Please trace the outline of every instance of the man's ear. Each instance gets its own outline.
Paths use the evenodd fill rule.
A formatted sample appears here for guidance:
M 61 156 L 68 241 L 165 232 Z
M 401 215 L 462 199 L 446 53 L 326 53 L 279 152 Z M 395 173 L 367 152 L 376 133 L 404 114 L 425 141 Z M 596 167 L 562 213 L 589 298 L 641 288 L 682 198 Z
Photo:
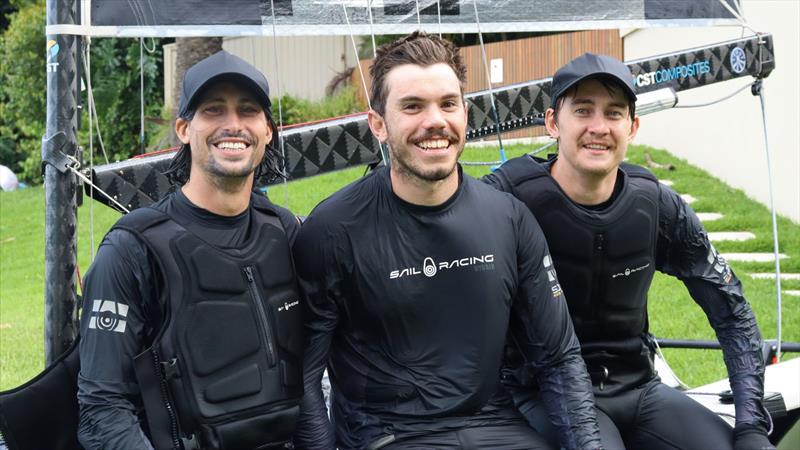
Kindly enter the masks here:
M 368 112 L 368 122 L 370 129 L 375 137 L 382 143 L 386 142 L 388 137 L 388 133 L 386 129 L 386 124 L 384 118 L 378 113 L 371 109 Z
M 545 113 L 545 127 L 549 134 L 552 138 L 557 139 L 560 137 L 560 133 L 558 127 L 555 114 L 555 110 L 549 107 Z
M 628 141 L 629 143 L 633 141 L 638 132 L 640 121 L 640 120 L 639 116 L 635 116 L 632 122 L 631 126 L 631 130 Z
M 189 137 L 188 128 L 190 121 L 179 117 L 175 122 L 175 132 L 179 140 L 184 144 L 189 144 Z

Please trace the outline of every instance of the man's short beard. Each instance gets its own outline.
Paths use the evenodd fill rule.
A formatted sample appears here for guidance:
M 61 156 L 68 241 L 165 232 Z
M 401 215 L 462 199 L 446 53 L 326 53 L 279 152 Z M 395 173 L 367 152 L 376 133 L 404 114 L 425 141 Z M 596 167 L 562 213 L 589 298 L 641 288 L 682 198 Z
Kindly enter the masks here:
M 456 169 L 457 163 L 450 168 L 449 169 L 444 167 L 427 171 L 422 170 L 418 170 L 412 166 L 400 163 L 400 160 L 392 154 L 391 157 L 392 167 L 398 174 L 411 181 L 417 181 L 433 183 L 443 180 L 450 176 Z

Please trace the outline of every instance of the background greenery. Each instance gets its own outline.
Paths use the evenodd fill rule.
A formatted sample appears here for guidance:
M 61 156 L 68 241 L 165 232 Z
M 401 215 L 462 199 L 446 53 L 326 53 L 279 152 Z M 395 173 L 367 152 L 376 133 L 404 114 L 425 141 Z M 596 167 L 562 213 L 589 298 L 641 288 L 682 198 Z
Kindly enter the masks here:
M 43 369 L 43 288 L 44 248 L 43 227 L 44 217 L 43 190 L 38 187 L 8 193 L 0 192 L 0 390 L 18 386 Z M 760 251 L 770 253 L 772 246 L 770 214 L 764 206 L 747 198 L 743 192 L 731 188 L 708 174 L 662 151 L 634 145 L 628 154 L 631 162 L 644 164 L 644 153 L 649 152 L 659 163 L 671 163 L 677 167 L 675 171 L 655 170 L 658 177 L 673 180 L 676 191 L 693 195 L 697 200 L 692 206 L 696 211 L 719 212 L 725 215 L 723 219 L 705 224 L 709 231 L 752 231 L 757 238 L 746 242 L 721 242 L 714 245 L 722 252 Z M 714 334 L 701 310 L 692 300 L 680 282 L 658 273 L 650 292 L 651 329 L 659 337 L 699 339 L 714 339 Z M 271 187 L 268 193 L 274 202 L 288 207 L 297 214 L 307 215 L 318 202 L 364 173 L 363 166 Z M 744 285 L 745 293 L 755 312 L 764 338 L 774 338 L 776 333 L 775 281 L 751 279 L 747 274 L 753 272 L 773 272 L 773 264 L 735 263 L 731 264 Z M 666 349 L 665 353 L 670 364 L 681 379 L 692 386 L 701 385 L 726 376 L 720 351 Z M 79 209 L 78 249 L 80 271 L 84 273 L 90 264 L 92 248 L 96 248 L 105 232 L 119 216 L 115 211 L 87 199 Z M 800 272 L 800 227 L 781 217 L 779 224 L 781 251 L 790 256 L 781 263 L 784 272 Z M 800 301 L 796 298 L 784 297 L 783 336 L 786 341 L 800 342 Z M 467 149 L 461 160 L 489 161 L 498 159 L 498 149 L 490 147 L 485 149 Z M 510 156 L 522 154 L 531 147 L 512 146 L 507 149 Z M 467 172 L 477 176 L 489 171 L 487 166 L 465 168 Z M 783 281 L 783 289 L 800 289 L 799 281 Z
M 7 166 L 25 181 L 36 183 L 41 181 L 41 140 L 45 132 L 46 104 L 45 36 L 43 32 L 45 25 L 45 0 L 18 1 L 10 3 L 16 10 L 4 16 L 9 24 L 0 37 L 0 142 L 0 163 Z M 140 145 L 140 41 L 136 39 L 117 39 L 108 38 L 94 40 L 91 46 L 91 85 L 109 161 L 124 159 L 141 152 Z M 157 126 L 152 119 L 161 116 L 163 94 L 161 41 L 147 38 L 144 43 L 152 52 L 145 50 L 143 58 L 145 117 L 152 118 L 146 122 L 146 134 L 152 134 Z M 88 148 L 89 135 L 88 116 L 88 77 L 77 84 L 86 88 L 81 91 L 81 103 L 86 106 L 81 112 L 82 125 L 78 137 L 78 144 Z M 95 158 L 96 163 L 107 162 L 98 148 Z

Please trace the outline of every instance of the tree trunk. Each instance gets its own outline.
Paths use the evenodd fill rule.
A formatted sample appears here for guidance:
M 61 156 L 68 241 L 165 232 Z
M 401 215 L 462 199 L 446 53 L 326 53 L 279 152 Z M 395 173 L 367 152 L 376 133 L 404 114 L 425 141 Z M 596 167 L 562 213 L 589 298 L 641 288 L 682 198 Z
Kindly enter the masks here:
M 174 73 L 174 86 L 172 103 L 173 107 L 173 124 L 171 141 L 172 145 L 180 145 L 174 130 L 174 120 L 177 116 L 179 110 L 180 94 L 182 90 L 182 82 L 185 71 L 190 67 L 204 58 L 222 50 L 222 37 L 193 37 L 191 38 L 176 38 L 176 65 Z

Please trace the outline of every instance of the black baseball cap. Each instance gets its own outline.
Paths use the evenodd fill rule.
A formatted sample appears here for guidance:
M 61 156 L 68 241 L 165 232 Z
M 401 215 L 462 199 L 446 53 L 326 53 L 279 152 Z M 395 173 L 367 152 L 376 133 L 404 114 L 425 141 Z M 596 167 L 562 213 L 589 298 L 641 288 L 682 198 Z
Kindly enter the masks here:
M 271 105 L 269 97 L 269 87 L 266 77 L 256 68 L 241 58 L 223 50 L 216 53 L 200 61 L 188 69 L 184 75 L 180 99 L 179 112 L 179 117 L 187 117 L 196 106 L 197 101 L 206 88 L 217 81 L 228 80 L 243 84 L 248 90 L 254 94 L 266 112 L 269 113 Z
M 637 97 L 633 88 L 633 77 L 627 66 L 622 62 L 613 57 L 591 53 L 585 53 L 560 68 L 553 77 L 551 88 L 551 107 L 555 108 L 558 98 L 579 82 L 589 78 L 603 78 L 610 79 L 622 87 L 624 92 L 632 101 L 636 101 Z

